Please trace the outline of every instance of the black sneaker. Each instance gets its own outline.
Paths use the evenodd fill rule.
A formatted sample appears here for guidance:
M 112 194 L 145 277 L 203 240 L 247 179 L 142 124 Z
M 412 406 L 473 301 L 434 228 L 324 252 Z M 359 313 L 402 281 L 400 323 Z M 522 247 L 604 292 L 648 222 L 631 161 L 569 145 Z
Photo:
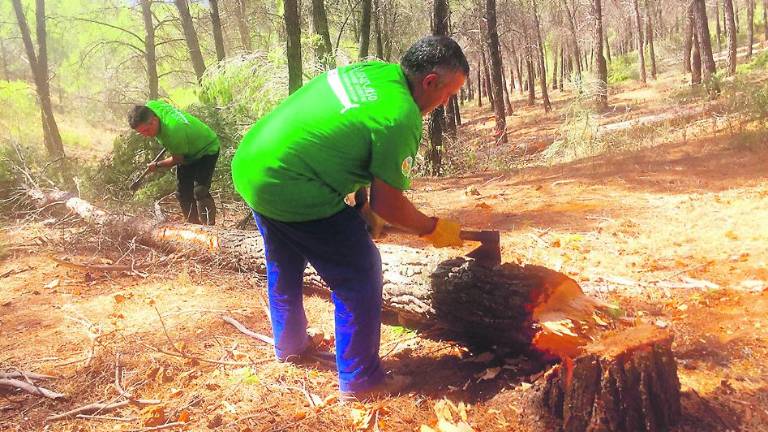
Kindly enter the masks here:
M 318 363 L 335 368 L 336 368 L 336 358 L 334 352 L 318 350 L 315 346 L 309 345 L 302 353 L 288 356 L 284 358 L 277 358 L 278 362 L 285 363 L 289 363 L 297 365 L 301 365 L 313 363 Z
M 363 391 L 340 391 L 339 402 L 346 403 L 358 401 L 362 402 L 384 397 L 398 395 L 404 393 L 406 388 L 412 383 L 412 379 L 408 376 L 388 373 L 380 383 L 370 388 Z

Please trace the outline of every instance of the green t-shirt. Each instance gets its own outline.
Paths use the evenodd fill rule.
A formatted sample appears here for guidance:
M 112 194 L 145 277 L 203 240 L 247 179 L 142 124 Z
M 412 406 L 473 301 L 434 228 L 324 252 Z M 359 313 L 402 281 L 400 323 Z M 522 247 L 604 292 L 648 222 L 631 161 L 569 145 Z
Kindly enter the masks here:
M 328 217 L 344 209 L 344 196 L 370 183 L 375 177 L 400 190 L 410 188 L 410 172 L 421 140 L 422 117 L 408 87 L 405 75 L 399 65 L 377 62 L 354 64 L 329 71 L 315 78 L 286 99 L 274 110 L 252 126 L 240 143 L 232 162 L 232 173 L 235 188 L 251 208 L 268 217 L 285 222 L 300 222 Z
M 159 100 L 150 100 L 145 105 L 152 110 L 160 120 L 160 128 L 156 139 L 171 154 L 183 155 L 185 164 L 196 160 L 203 156 L 217 154 L 220 146 L 217 135 L 204 123 L 190 114 L 178 109 L 167 103 Z

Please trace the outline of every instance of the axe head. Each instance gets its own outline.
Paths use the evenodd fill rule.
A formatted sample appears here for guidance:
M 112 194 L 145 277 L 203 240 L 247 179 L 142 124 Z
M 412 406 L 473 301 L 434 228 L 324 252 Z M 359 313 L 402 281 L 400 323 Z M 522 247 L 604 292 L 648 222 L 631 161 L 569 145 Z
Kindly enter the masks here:
M 461 231 L 461 238 L 465 240 L 479 241 L 481 245 L 466 255 L 467 256 L 474 259 L 479 263 L 488 267 L 494 267 L 501 264 L 500 241 L 500 236 L 499 231 Z

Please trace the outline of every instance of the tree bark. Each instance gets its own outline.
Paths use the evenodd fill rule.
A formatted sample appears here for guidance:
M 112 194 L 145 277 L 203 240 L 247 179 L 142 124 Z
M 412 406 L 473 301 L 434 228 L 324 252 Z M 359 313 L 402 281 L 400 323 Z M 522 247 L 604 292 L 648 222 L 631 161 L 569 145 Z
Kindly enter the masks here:
M 445 110 L 443 106 L 440 106 L 431 112 L 428 128 L 430 138 L 429 157 L 429 162 L 432 175 L 437 176 L 441 175 L 442 155 L 444 150 L 443 141 L 443 132 L 445 129 Z M 432 31 L 433 35 L 448 35 L 448 15 L 449 13 L 447 0 L 435 0 L 433 7 L 433 26 Z
M 535 74 L 533 62 L 530 57 L 526 59 L 527 75 L 528 102 L 528 106 L 534 106 L 536 97 L 535 96 Z
M 380 5 L 380 0 L 375 0 L 374 7 L 374 28 L 376 39 L 376 57 L 380 59 L 384 59 L 384 51 L 383 46 L 382 31 L 380 19 L 381 10 Z
M 643 29 L 643 25 L 639 7 L 638 0 L 632 0 L 632 4 L 634 11 L 636 23 L 637 43 L 638 57 L 639 61 L 638 64 L 641 81 L 643 83 L 647 83 L 646 72 L 644 49 Z
M 226 56 L 224 41 L 218 5 L 218 0 L 208 0 L 211 8 L 210 16 L 211 15 L 212 30 L 214 38 L 215 47 L 217 55 L 217 60 L 222 61 Z
M 698 41 L 698 33 L 694 31 L 692 35 L 693 35 L 693 44 L 691 64 L 692 73 L 691 81 L 692 85 L 700 85 L 702 82 L 702 61 L 701 56 L 700 45 Z
M 458 99 L 459 99 L 455 94 L 452 98 L 453 103 L 454 107 L 455 123 L 456 127 L 461 126 L 462 122 L 461 118 L 460 107 Z
M 558 68 L 559 50 L 557 46 L 555 45 L 552 50 L 553 69 L 552 74 L 552 89 L 553 91 L 558 89 Z
M 718 46 L 718 52 L 722 52 L 722 43 L 721 32 L 722 32 L 720 24 L 720 10 L 719 6 L 720 0 L 716 0 L 715 3 L 715 11 L 716 15 L 715 19 L 716 27 L 716 34 Z
M 652 16 L 652 9 L 649 4 L 649 0 L 644 0 L 644 3 L 646 11 L 646 34 L 647 44 L 649 49 L 649 53 L 651 65 L 651 78 L 655 81 L 657 78 L 657 70 L 655 53 L 654 40 L 653 34 L 654 32 Z
M 477 69 L 477 99 L 478 107 L 482 107 L 482 81 L 481 72 L 482 68 L 481 64 L 478 64 Z
M 496 0 L 486 0 L 485 4 L 486 8 L 486 42 L 488 49 L 490 59 L 491 92 L 488 93 L 493 95 L 495 118 L 495 137 L 498 143 L 508 143 L 506 128 L 506 114 L 504 104 L 502 72 L 501 69 L 501 57 L 497 27 L 496 10 Z
M 536 0 L 531 0 L 531 3 L 534 21 L 537 44 L 538 64 L 540 72 L 539 76 L 544 112 L 551 112 L 551 103 L 548 94 L 546 71 L 546 65 L 543 40 L 541 33 L 541 28 Z
M 581 72 L 580 56 L 580 51 L 578 43 L 575 21 L 575 10 L 572 12 L 566 0 L 561 0 L 563 7 L 566 12 L 567 21 L 569 32 L 570 32 L 571 52 L 572 57 L 577 59 L 575 66 L 576 80 L 579 84 L 576 86 L 580 88 L 581 78 Z
M 755 0 L 747 0 L 747 26 L 748 36 L 746 58 L 747 60 L 751 59 L 753 53 L 754 35 L 754 18 Z
M 56 160 L 66 158 L 61 137 L 54 115 L 50 95 L 47 55 L 47 38 L 44 0 L 36 0 L 36 33 L 38 44 L 38 53 L 36 53 L 29 28 L 22 7 L 21 0 L 12 0 L 13 5 L 25 49 L 35 84 L 38 98 L 40 103 L 42 125 L 45 145 L 51 159 Z
M 686 12 L 684 28 L 684 36 L 683 43 L 684 41 L 683 54 L 683 67 L 685 73 L 692 73 L 691 64 L 691 59 L 694 40 L 694 26 L 693 9 L 692 3 L 689 3 Z
M 510 92 L 508 89 L 507 81 L 506 77 L 506 73 L 503 61 L 502 62 L 501 74 L 502 80 L 502 84 L 503 92 L 505 107 L 505 114 L 512 114 L 513 110 L 511 105 Z
M 157 63 L 155 39 L 155 30 L 151 8 L 152 0 L 141 0 L 143 22 L 145 30 L 144 47 L 144 52 L 149 91 L 149 99 L 157 99 L 159 96 L 159 79 L 157 69 Z
M 671 348 L 673 337 L 670 332 L 646 325 L 607 334 L 586 346 L 582 355 L 566 361 L 545 373 L 540 395 L 545 408 L 556 417 L 562 419 L 562 431 L 569 432 L 602 431 L 627 432 L 646 432 L 667 431 L 681 419 L 680 388 L 675 358 Z
M 711 89 L 713 93 L 719 93 L 719 89 L 716 82 L 711 79 L 716 72 L 716 65 L 713 56 L 710 39 L 710 35 L 707 18 L 705 0 L 694 0 L 694 5 L 695 25 L 702 65 L 702 76 L 707 85 L 715 86 Z
M 367 57 L 369 53 L 370 36 L 372 0 L 362 0 L 362 7 L 360 25 L 360 40 L 358 58 L 363 59 Z
M 245 52 L 252 52 L 252 45 L 249 27 L 247 21 L 248 13 L 246 7 L 246 0 L 236 0 L 237 4 L 235 9 L 238 31 L 241 43 Z
M 487 97 L 492 108 L 495 112 L 495 96 L 492 90 L 491 80 L 489 68 L 485 53 L 485 47 L 481 47 L 481 56 L 484 78 L 483 82 L 485 90 L 486 97 Z
M 289 87 L 289 94 L 293 93 L 301 87 L 303 83 L 302 72 L 301 33 L 298 5 L 297 0 L 283 0 L 285 28 L 286 32 L 286 50 L 288 63 Z
M 313 25 L 315 33 L 320 37 L 320 44 L 318 45 L 316 54 L 319 61 L 323 64 L 326 69 L 332 69 L 336 67 L 335 56 L 333 52 L 333 48 L 330 37 L 324 0 L 312 0 L 312 7 Z
M 607 68 L 606 61 L 603 55 L 603 39 L 602 0 L 593 0 L 593 15 L 595 19 L 595 26 L 594 35 L 596 56 L 595 57 L 596 63 L 598 87 L 596 93 L 595 100 L 597 108 L 602 111 L 608 109 L 607 94 Z
M 199 43 L 187 2 L 187 0 L 173 0 L 178 10 L 184 35 L 191 60 L 198 82 L 201 82 L 206 68 L 200 48 Z
M 737 62 L 737 33 L 734 16 L 734 9 L 732 0 L 723 0 L 726 36 L 728 40 L 727 45 L 727 63 L 728 75 L 732 76 L 735 74 Z

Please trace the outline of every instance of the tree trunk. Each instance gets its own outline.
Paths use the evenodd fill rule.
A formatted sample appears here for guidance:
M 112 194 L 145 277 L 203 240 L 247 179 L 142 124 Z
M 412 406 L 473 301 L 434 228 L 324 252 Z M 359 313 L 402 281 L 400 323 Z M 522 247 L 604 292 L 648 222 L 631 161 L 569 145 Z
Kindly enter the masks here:
M 642 19 L 639 7 L 638 0 L 632 0 L 632 4 L 634 11 L 636 23 L 637 42 L 637 46 L 639 62 L 638 64 L 639 68 L 640 76 L 642 83 L 647 83 L 646 73 L 644 49 L 643 28 Z
M 702 82 L 702 64 L 700 52 L 700 45 L 698 41 L 698 33 L 694 31 L 693 34 L 693 44 L 691 66 L 692 72 L 692 76 L 691 81 L 692 85 L 700 85 Z
M 556 45 L 552 50 L 553 69 L 552 74 L 552 89 L 553 91 L 558 89 L 558 68 L 559 50 Z
M 533 13 L 537 44 L 538 63 L 540 71 L 539 77 L 540 79 L 540 86 L 542 95 L 543 107 L 546 112 L 550 112 L 552 108 L 548 93 L 546 73 L 546 66 L 543 42 L 541 34 L 541 28 L 539 20 L 538 11 L 536 0 L 531 0 L 532 11 Z
M 612 63 L 611 53 L 610 42 L 609 44 L 608 36 L 606 32 L 604 32 L 604 43 L 606 54 L 608 64 Z
M 201 82 L 206 68 L 201 52 L 197 35 L 195 30 L 190 12 L 188 7 L 187 0 L 173 0 L 178 10 L 184 35 L 191 60 L 198 82 Z
M 673 337 L 669 331 L 659 329 L 649 325 L 643 325 L 603 336 L 585 347 L 584 353 L 572 360 L 568 359 L 545 374 L 540 395 L 544 406 L 555 417 L 562 419 L 562 432 L 603 431 L 626 432 L 646 432 L 667 431 L 681 419 L 680 388 L 675 358 L 671 348 Z
M 375 0 L 374 21 L 374 27 L 376 39 L 376 57 L 380 59 L 384 59 L 384 52 L 382 38 L 382 32 L 380 20 L 381 9 L 380 6 L 380 0 Z
M 684 36 L 683 43 L 684 41 L 683 54 L 683 65 L 685 73 L 692 73 L 691 64 L 691 59 L 694 42 L 694 29 L 693 6 L 690 2 L 686 10 L 684 30 Z
M 237 4 L 236 5 L 235 11 L 239 36 L 243 49 L 247 52 L 252 52 L 252 46 L 249 27 L 248 26 L 247 19 L 248 13 L 246 9 L 246 0 L 236 0 Z
M 768 0 L 763 0 L 763 13 L 764 35 L 764 44 L 768 44 Z
M 332 46 L 330 36 L 325 8 L 324 0 L 312 0 L 312 7 L 313 25 L 315 32 L 320 38 L 320 43 L 318 44 L 316 54 L 319 61 L 323 64 L 326 69 L 332 69 L 336 67 L 335 57 Z
M 445 132 L 450 138 L 455 139 L 457 135 L 457 129 L 455 121 L 456 116 L 455 115 L 453 102 L 452 102 L 451 98 L 445 106 Z M 452 98 L 456 96 L 451 96 Z
M 482 80 L 481 73 L 482 67 L 479 63 L 477 69 L 477 99 L 478 107 L 482 107 Z
M 653 80 L 657 80 L 657 70 L 655 53 L 654 40 L 653 33 L 654 33 L 652 17 L 652 9 L 649 4 L 649 0 L 644 0 L 645 7 L 646 11 L 646 34 L 647 44 L 649 49 L 649 53 L 651 64 L 651 76 Z
M 362 7 L 360 25 L 360 40 L 358 58 L 363 59 L 367 57 L 369 53 L 370 37 L 370 31 L 372 0 L 362 0 Z
M 566 0 L 561 0 L 563 7 L 566 12 L 567 23 L 570 34 L 571 54 L 574 58 L 579 59 L 580 57 L 580 51 L 578 43 L 575 21 L 575 10 L 572 12 Z M 577 61 L 575 67 L 576 81 L 581 84 L 581 66 L 580 61 Z M 581 87 L 579 83 L 577 87 Z
M 526 58 L 527 76 L 528 102 L 528 106 L 535 106 L 535 75 L 533 63 L 530 57 Z
M 151 7 L 152 0 L 142 0 L 141 3 L 143 20 L 145 31 L 145 38 L 144 40 L 146 68 L 149 90 L 149 99 L 157 99 L 159 96 L 159 79 L 157 69 L 157 61 L 155 47 L 155 32 Z
M 287 38 L 286 39 L 286 48 L 288 64 L 289 85 L 289 94 L 293 93 L 301 87 L 303 83 L 302 72 L 301 33 L 298 5 L 297 0 L 283 0 L 285 26 Z
M 720 11 L 719 6 L 720 0 L 716 0 L 715 3 L 715 9 L 716 15 L 715 19 L 716 27 L 716 34 L 718 46 L 718 52 L 722 52 L 722 43 L 721 32 L 722 32 L 720 24 Z
M 607 94 L 607 68 L 606 61 L 603 55 L 603 39 L 602 0 L 593 0 L 593 15 L 595 19 L 595 31 L 594 35 L 596 56 L 596 63 L 598 87 L 596 93 L 596 105 L 598 109 L 602 111 L 608 109 Z
M 61 137 L 54 115 L 50 95 L 47 56 L 47 38 L 44 0 L 36 0 L 36 33 L 38 44 L 39 54 L 36 54 L 29 27 L 23 12 L 21 0 L 13 0 L 13 5 L 27 56 L 35 84 L 38 98 L 40 103 L 41 117 L 45 145 L 50 158 L 56 160 L 65 158 L 65 154 Z
M 218 0 L 208 0 L 211 8 L 211 20 L 215 46 L 218 61 L 223 60 L 226 56 L 224 44 L 224 41 L 218 5 Z
M 560 47 L 560 63 L 561 65 L 560 72 L 559 91 L 564 91 L 565 72 L 565 68 L 566 66 L 564 60 L 565 53 L 564 52 L 564 47 L 562 44 Z
M 502 62 L 502 71 L 501 69 L 502 84 L 505 107 L 505 114 L 512 114 L 513 111 L 511 103 L 510 93 L 508 89 L 507 81 L 506 77 L 506 73 L 503 61 Z
M 703 78 L 708 85 L 718 85 L 711 79 L 716 72 L 716 68 L 711 47 L 710 36 L 706 11 L 706 5 L 704 0 L 694 0 L 694 6 L 695 25 L 698 41 L 700 54 L 702 63 Z M 719 94 L 719 87 L 712 90 Z
M 458 97 L 454 95 L 452 98 L 453 103 L 454 107 L 455 123 L 457 127 L 462 125 L 462 123 L 459 104 Z
M 495 111 L 495 96 L 492 89 L 490 74 L 488 63 L 486 60 L 485 47 L 481 47 L 481 57 L 484 77 L 483 82 L 486 96 L 488 99 L 492 109 Z
M 493 95 L 495 118 L 495 137 L 498 143 L 508 143 L 506 128 L 506 114 L 504 104 L 501 58 L 497 27 L 496 12 L 496 0 L 486 0 L 486 42 L 488 49 L 490 61 L 491 92 L 488 93 Z
M 732 76 L 735 74 L 737 62 L 737 31 L 734 16 L 734 10 L 732 0 L 723 0 L 724 12 L 726 24 L 725 25 L 726 35 L 728 40 L 727 47 L 728 54 L 727 57 L 727 63 L 728 75 Z
M 754 35 L 754 14 L 755 4 L 754 0 L 747 0 L 747 26 L 748 36 L 746 58 L 747 60 L 751 59 L 753 53 Z
M 431 113 L 428 127 L 430 138 L 429 159 L 432 175 L 437 176 L 441 175 L 441 165 L 443 148 L 443 132 L 445 129 L 445 110 L 443 106 L 440 106 Z M 447 0 L 435 0 L 433 7 L 433 35 L 448 35 L 448 17 L 449 13 Z

